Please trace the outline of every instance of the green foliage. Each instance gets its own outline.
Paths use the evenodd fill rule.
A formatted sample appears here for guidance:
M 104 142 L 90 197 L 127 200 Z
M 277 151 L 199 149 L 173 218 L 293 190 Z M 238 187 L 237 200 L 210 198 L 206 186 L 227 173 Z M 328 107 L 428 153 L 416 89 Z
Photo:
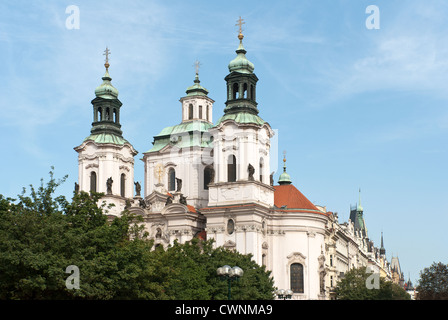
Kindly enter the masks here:
M 237 299 L 272 299 L 274 290 L 272 278 L 265 268 L 257 265 L 251 260 L 251 256 L 213 247 L 213 242 L 194 240 L 184 244 L 177 243 L 166 249 L 153 247 L 153 241 L 148 240 L 141 218 L 124 211 L 121 216 L 109 222 L 106 214 L 108 209 L 104 203 L 98 205 L 103 194 L 80 192 L 74 194 L 70 202 L 62 196 L 54 197 L 55 190 L 67 177 L 56 181 L 50 171 L 50 180 L 45 186 L 42 179 L 39 188 L 30 187 L 30 194 L 26 195 L 25 188 L 17 200 L 0 196 L 0 299 L 227 299 L 227 283 L 217 278 L 216 269 L 224 264 L 241 266 L 245 275 L 237 282 L 232 282 L 232 298 Z M 67 289 L 65 281 L 70 275 L 64 271 L 72 264 L 80 269 L 80 289 Z
M 429 267 L 420 272 L 420 276 L 419 283 L 416 289 L 417 293 L 416 299 L 421 300 L 448 300 L 448 264 L 446 265 L 440 262 L 433 262 L 433 264 Z
M 369 277 L 373 274 L 368 272 L 366 267 L 362 267 L 360 268 L 355 268 L 346 273 L 343 279 L 339 281 L 335 289 L 336 295 L 336 299 L 341 300 L 409 300 L 410 297 L 403 288 L 381 277 L 379 279 L 379 289 L 371 288 L 373 289 L 368 289 L 366 282 L 370 281 Z

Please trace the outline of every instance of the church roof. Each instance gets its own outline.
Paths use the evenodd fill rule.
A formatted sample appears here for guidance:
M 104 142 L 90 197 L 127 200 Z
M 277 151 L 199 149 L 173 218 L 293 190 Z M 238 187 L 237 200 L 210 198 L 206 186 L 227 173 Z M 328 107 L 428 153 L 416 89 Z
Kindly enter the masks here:
M 125 139 L 117 135 L 109 133 L 101 133 L 99 134 L 93 134 L 84 139 L 84 141 L 88 141 L 89 140 L 93 141 L 98 144 L 110 144 L 123 145 L 126 143 L 130 143 Z
M 243 124 L 247 124 L 252 123 L 258 125 L 262 125 L 266 122 L 257 115 L 247 112 L 240 112 L 238 113 L 234 113 L 226 114 L 219 119 L 216 125 L 216 126 L 223 122 L 227 120 L 232 120 L 238 123 Z
M 211 140 L 207 139 L 201 134 L 197 136 L 194 135 L 193 132 L 207 132 L 213 125 L 206 121 L 189 121 L 187 122 L 183 122 L 177 125 L 164 128 L 158 135 L 154 137 L 154 144 L 152 148 L 148 152 L 154 152 L 159 151 L 168 145 L 172 145 L 178 148 L 193 147 L 210 147 Z
M 274 186 L 274 204 L 277 208 L 281 209 L 294 211 L 299 210 L 303 210 L 313 212 L 320 214 L 326 214 L 321 211 L 308 199 L 292 184 L 282 185 Z

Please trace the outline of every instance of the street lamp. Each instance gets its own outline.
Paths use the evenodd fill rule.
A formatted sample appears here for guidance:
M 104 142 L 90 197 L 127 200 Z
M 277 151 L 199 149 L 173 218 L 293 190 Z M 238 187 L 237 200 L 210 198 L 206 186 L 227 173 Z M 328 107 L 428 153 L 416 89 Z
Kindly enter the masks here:
M 238 279 L 243 276 L 244 272 L 240 267 L 236 266 L 235 265 L 232 269 L 230 266 L 227 265 L 220 267 L 217 270 L 217 275 L 220 276 L 221 280 L 227 280 L 228 284 L 228 300 L 232 299 L 231 298 L 231 282 Z
M 280 299 L 286 300 L 287 299 L 291 299 L 293 294 L 293 291 L 289 289 L 285 290 L 284 289 L 280 289 L 276 291 L 277 297 Z

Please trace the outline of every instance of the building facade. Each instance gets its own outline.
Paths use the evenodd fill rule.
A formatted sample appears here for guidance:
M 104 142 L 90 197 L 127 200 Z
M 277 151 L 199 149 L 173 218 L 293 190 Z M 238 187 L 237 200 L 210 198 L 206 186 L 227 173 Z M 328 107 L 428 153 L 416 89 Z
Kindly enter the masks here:
M 176 241 L 183 243 L 196 237 L 214 239 L 215 245 L 252 255 L 254 260 L 271 271 L 277 288 L 293 290 L 293 299 L 331 299 L 336 283 L 352 268 L 367 266 L 384 277 L 391 278 L 390 266 L 386 259 L 384 248 L 376 249 L 368 237 L 361 204 L 352 209 L 349 222 L 339 223 L 337 214 L 311 203 L 293 184 L 284 160 L 283 171 L 275 184 L 270 164 L 271 150 L 271 140 L 275 134 L 268 122 L 261 118 L 256 94 L 258 78 L 254 72 L 254 64 L 247 59 L 243 41 L 244 37 L 240 29 L 236 56 L 228 65 L 229 73 L 225 78 L 227 98 L 222 116 L 214 124 L 212 116 L 215 101 L 208 96 L 209 92 L 200 84 L 198 68 L 193 83 L 180 100 L 179 114 L 181 122 L 167 127 L 154 137 L 153 145 L 143 154 L 144 170 L 143 192 L 140 182 L 134 182 L 134 158 L 138 153 L 129 142 L 123 138 L 120 122 L 121 103 L 118 99 L 118 90 L 112 86 L 106 49 L 106 72 L 93 100 L 93 120 L 91 134 L 77 147 L 79 170 L 79 190 L 105 192 L 104 201 L 116 204 L 107 214 L 117 217 L 125 208 L 143 217 L 146 229 L 156 245 L 167 247 Z

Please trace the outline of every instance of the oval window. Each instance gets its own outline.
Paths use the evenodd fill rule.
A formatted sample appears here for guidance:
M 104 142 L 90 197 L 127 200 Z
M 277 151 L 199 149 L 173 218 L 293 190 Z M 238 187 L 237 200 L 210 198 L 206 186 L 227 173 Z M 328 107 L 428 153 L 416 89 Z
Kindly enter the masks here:
M 227 230 L 228 234 L 232 234 L 234 231 L 234 221 L 231 219 L 229 219 L 227 223 Z

